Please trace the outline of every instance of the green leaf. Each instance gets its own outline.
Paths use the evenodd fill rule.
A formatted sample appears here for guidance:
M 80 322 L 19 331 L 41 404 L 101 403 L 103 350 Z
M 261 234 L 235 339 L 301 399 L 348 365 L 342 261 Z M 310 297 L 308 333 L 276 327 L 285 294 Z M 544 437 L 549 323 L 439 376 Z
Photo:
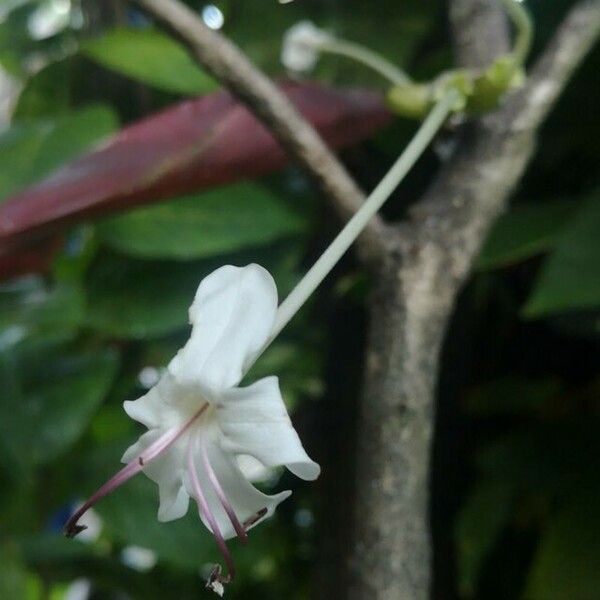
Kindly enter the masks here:
M 186 327 L 188 322 L 188 310 L 200 281 L 214 270 L 226 264 L 241 265 L 257 262 L 269 270 L 276 280 L 280 296 L 284 296 L 298 279 L 296 270 L 302 247 L 296 240 L 286 240 L 261 249 L 217 257 L 200 261 L 186 262 L 135 260 L 113 255 L 100 257 L 92 266 L 87 278 L 88 308 L 85 321 L 89 327 L 114 337 L 128 339 L 146 339 L 160 337 Z
M 196 511 L 191 510 L 185 518 L 170 523 L 161 523 L 157 521 L 158 499 L 158 492 L 156 484 L 144 477 L 139 477 L 129 482 L 115 494 L 98 506 L 98 510 L 105 521 L 105 525 L 116 539 L 123 543 L 149 548 L 156 552 L 161 559 L 171 562 L 185 569 L 196 570 L 204 563 L 215 560 L 217 553 L 214 548 L 212 537 L 199 520 Z
M 27 79 L 19 96 L 12 115 L 14 121 L 20 121 L 34 119 L 51 118 L 68 113 L 70 106 L 72 80 L 71 69 L 72 61 L 71 57 L 48 64 Z
M 472 415 L 484 416 L 526 414 L 539 414 L 562 390 L 561 381 L 555 378 L 541 379 L 531 379 L 513 375 L 471 388 L 466 398 L 467 409 Z
M 36 7 L 32 2 L 26 1 L 19 2 L 11 1 L 7 7 L 4 6 L 5 0 L 0 10 L 0 50 L 12 50 L 18 52 L 23 52 L 30 48 L 34 44 L 28 30 L 28 22 L 32 14 Z
M 476 114 L 494 109 L 500 104 L 506 93 L 512 89 L 520 86 L 524 80 L 524 74 L 522 70 L 516 62 L 513 54 L 498 57 L 484 72 L 475 76 L 473 83 L 473 89 L 467 104 L 467 110 Z
M 4 547 L 0 546 L 0 598 L 6 599 L 33 600 L 40 597 L 41 587 L 33 574 L 29 573 L 17 554 L 14 547 L 8 545 Z
M 117 368 L 117 355 L 108 349 L 101 352 L 72 355 L 59 355 L 49 353 L 36 360 L 19 361 L 18 355 L 5 353 L 0 356 L 0 366 L 5 384 L 3 401 L 0 405 L 0 434 L 6 447 L 18 464 L 31 466 L 50 462 L 67 450 L 79 439 L 110 388 Z
M 318 344 L 310 345 L 306 342 L 304 344 L 297 342 L 293 343 L 276 340 L 260 357 L 257 362 L 245 376 L 242 385 L 246 385 L 263 377 L 275 374 L 278 376 L 283 397 L 289 411 L 293 412 L 299 400 L 319 396 L 323 393 L 322 369 L 322 360 L 321 349 Z
M 38 532 L 36 534 L 17 535 L 16 542 L 23 557 L 30 564 L 38 564 L 53 561 L 61 561 L 65 562 L 83 557 L 88 557 L 94 554 L 95 548 L 89 544 L 83 543 L 78 540 L 74 543 L 73 541 L 66 538 L 62 533 Z
M 218 189 L 203 194 L 173 200 L 156 206 L 135 210 L 127 214 L 104 221 L 98 228 L 100 239 L 107 245 L 123 253 L 142 258 L 167 258 L 184 259 L 203 258 L 265 244 L 302 231 L 305 222 L 265 187 L 252 183 L 243 183 Z
M 164 34 L 150 30 L 115 29 L 83 45 L 82 51 L 85 55 L 107 68 L 159 89 L 180 94 L 193 95 L 209 92 L 217 88 L 215 81 L 197 67 L 195 63 L 182 46 Z
M 531 294 L 522 312 L 526 318 L 538 318 L 570 311 L 589 309 L 600 306 L 600 195 L 596 194 L 587 201 L 561 236 L 556 249 L 546 260 L 538 276 Z
M 502 480 L 487 479 L 480 482 L 467 499 L 457 519 L 455 533 L 457 552 L 459 588 L 463 597 L 473 597 L 476 591 L 479 577 L 484 562 L 500 536 L 511 515 L 511 507 L 513 499 L 513 486 Z
M 597 484 L 586 490 L 579 490 L 573 501 L 559 512 L 546 529 L 536 553 L 524 596 L 528 600 L 596 600 L 600 587 L 600 505 L 600 491 Z
M 489 477 L 510 481 L 521 490 L 539 495 L 544 494 L 554 497 L 562 497 L 570 493 L 575 485 L 591 470 L 600 469 L 600 424 L 597 419 L 589 418 L 578 420 L 571 420 L 564 418 L 559 421 L 536 426 L 522 427 L 487 445 L 477 456 L 478 467 Z
M 0 136 L 0 200 L 22 187 L 40 179 L 64 163 L 80 154 L 92 144 L 113 132 L 117 126 L 117 120 L 111 109 L 101 106 L 92 106 L 58 118 L 17 124 Z
M 80 289 L 73 285 L 56 285 L 50 288 L 41 277 L 31 276 L 0 285 L 0 351 L 5 351 L 16 345 L 35 339 L 43 339 L 66 340 L 73 336 L 83 321 L 84 307 L 84 300 Z
M 32 180 L 32 169 L 33 157 L 38 155 L 44 137 L 50 129 L 49 125 L 40 125 L 36 126 L 14 126 L 0 135 L 0 191 L 0 200 Z
M 33 163 L 33 173 L 36 178 L 51 171 L 86 150 L 94 143 L 106 137 L 117 129 L 118 123 L 115 113 L 107 106 L 92 106 L 71 113 L 67 116 L 61 117 L 55 120 L 53 126 L 43 140 L 38 154 Z
M 558 201 L 549 203 L 519 207 L 502 216 L 493 227 L 482 250 L 476 265 L 479 270 L 493 269 L 510 265 L 544 252 L 554 247 L 560 234 L 575 210 L 579 205 L 572 201 Z
M 95 263 L 90 270 L 87 286 L 89 303 L 85 321 L 89 327 L 118 338 L 146 339 L 164 335 L 185 326 L 187 322 L 187 312 L 201 278 L 210 272 L 195 264 L 185 263 L 166 263 L 128 260 L 105 257 Z
M 0 552 L 0 597 L 5 598 L 25 598 L 26 594 L 27 572 L 22 564 L 12 557 L 6 555 L 6 552 Z

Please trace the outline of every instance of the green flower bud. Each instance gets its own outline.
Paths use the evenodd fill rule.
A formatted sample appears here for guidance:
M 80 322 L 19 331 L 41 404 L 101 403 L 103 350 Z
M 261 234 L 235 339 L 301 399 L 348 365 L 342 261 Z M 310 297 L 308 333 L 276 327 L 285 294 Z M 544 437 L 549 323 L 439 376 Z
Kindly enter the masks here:
M 434 103 L 431 86 L 427 84 L 409 83 L 409 84 L 393 87 L 388 91 L 386 99 L 390 110 L 400 116 L 416 119 L 421 119 L 425 117 Z

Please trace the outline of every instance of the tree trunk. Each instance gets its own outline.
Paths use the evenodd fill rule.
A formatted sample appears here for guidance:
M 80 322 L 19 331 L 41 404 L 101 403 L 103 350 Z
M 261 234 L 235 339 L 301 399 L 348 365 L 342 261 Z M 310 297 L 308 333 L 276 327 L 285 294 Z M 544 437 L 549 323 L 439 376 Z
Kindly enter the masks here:
M 374 278 L 376 287 L 370 306 L 370 329 L 367 353 L 366 380 L 359 426 L 354 547 L 352 551 L 350 597 L 354 600 L 426 600 L 431 590 L 431 553 L 428 521 L 429 471 L 434 411 L 434 394 L 441 345 L 456 295 L 467 275 L 490 226 L 503 210 L 532 155 L 537 131 L 575 70 L 600 34 L 600 2 L 583 0 L 572 9 L 532 70 L 524 88 L 509 97 L 502 108 L 465 128 L 455 153 L 443 166 L 429 189 L 413 208 L 406 223 L 398 227 L 396 239 Z M 456 0 L 459 18 L 490 0 Z M 470 34 L 464 39 L 463 50 L 476 41 Z
M 452 301 L 452 293 L 435 290 L 436 272 L 443 262 L 441 254 L 431 264 L 430 272 L 420 272 L 421 252 L 436 254 L 434 247 L 422 247 L 410 261 L 401 261 L 399 256 L 391 256 L 377 275 L 376 289 L 370 301 L 370 329 L 366 367 L 366 379 L 360 419 L 357 493 L 356 538 L 351 567 L 351 584 L 350 597 L 354 599 L 373 598 L 384 600 L 425 599 L 430 593 L 431 555 L 428 519 L 429 465 L 434 417 L 434 402 L 439 353 Z

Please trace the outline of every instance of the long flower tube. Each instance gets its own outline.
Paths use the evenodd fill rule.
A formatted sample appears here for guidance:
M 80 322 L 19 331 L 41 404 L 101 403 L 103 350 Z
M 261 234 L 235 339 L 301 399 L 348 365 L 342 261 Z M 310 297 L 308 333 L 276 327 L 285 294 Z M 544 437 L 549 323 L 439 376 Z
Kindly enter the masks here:
M 373 215 L 375 215 L 420 157 L 442 125 L 460 98 L 459 92 L 450 89 L 438 102 L 423 123 L 404 151 L 367 199 L 363 205 L 348 222 L 338 235 L 278 308 L 276 322 L 268 343 L 273 340 L 303 305 L 360 234 Z
M 360 44 L 339 38 L 317 27 L 311 21 L 301 21 L 289 29 L 284 36 L 281 54 L 281 63 L 290 70 L 297 72 L 305 72 L 313 69 L 322 53 L 328 53 L 349 58 L 370 68 L 394 85 L 401 86 L 411 82 L 410 77 L 400 68 L 376 52 Z
M 508 15 L 513 22 L 516 32 L 515 42 L 512 52 L 518 64 L 522 66 L 525 62 L 530 51 L 533 39 L 533 23 L 529 14 L 522 4 L 522 0 L 501 0 Z

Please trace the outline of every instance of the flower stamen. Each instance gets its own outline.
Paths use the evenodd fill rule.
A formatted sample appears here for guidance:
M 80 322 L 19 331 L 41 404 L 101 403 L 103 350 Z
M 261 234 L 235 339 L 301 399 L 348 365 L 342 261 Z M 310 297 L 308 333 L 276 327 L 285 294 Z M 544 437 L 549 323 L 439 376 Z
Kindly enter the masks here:
M 226 562 L 228 569 L 228 575 L 222 576 L 220 566 L 214 568 L 209 579 L 209 584 L 213 584 L 216 581 L 220 583 L 228 583 L 233 580 L 235 573 L 235 568 L 233 560 L 217 522 L 215 517 L 207 501 L 201 486 L 193 459 L 193 444 L 194 440 L 190 438 L 187 454 L 188 472 L 193 488 L 200 514 L 204 517 L 209 524 L 217 545 Z
M 228 500 L 226 495 L 213 469 L 209 459 L 206 444 L 202 443 L 201 447 L 203 462 L 210 482 L 223 508 L 227 514 L 233 527 L 235 530 L 238 537 L 243 543 L 247 543 L 248 537 L 245 527 L 241 524 Z
M 243 526 L 246 531 L 267 514 L 268 510 L 266 507 L 261 509 L 244 521 Z
M 167 450 L 183 435 L 208 407 L 208 403 L 205 403 L 184 425 L 178 428 L 172 428 L 168 430 L 140 454 L 136 459 L 131 461 L 98 489 L 69 519 L 65 525 L 64 532 L 66 537 L 73 538 L 88 527 L 78 524 L 79 519 L 92 507 L 103 498 L 111 493 L 143 470 L 144 466 L 157 458 Z

